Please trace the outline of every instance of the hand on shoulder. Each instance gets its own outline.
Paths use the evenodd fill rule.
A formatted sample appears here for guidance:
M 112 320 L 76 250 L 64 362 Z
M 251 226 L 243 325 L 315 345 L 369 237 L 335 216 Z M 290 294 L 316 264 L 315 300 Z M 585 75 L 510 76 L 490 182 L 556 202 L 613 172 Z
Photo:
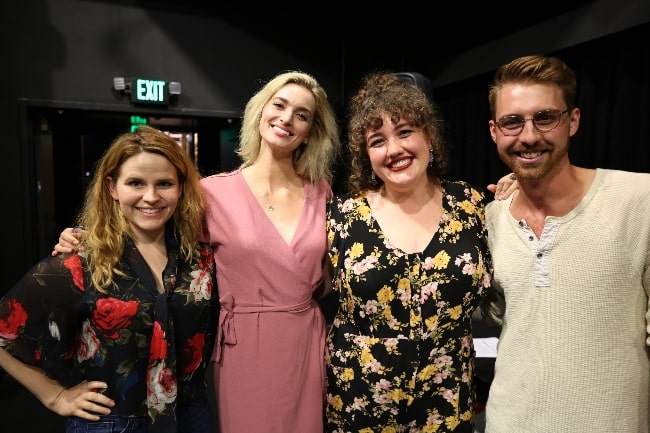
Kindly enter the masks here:
M 85 233 L 83 227 L 76 226 L 66 228 L 62 231 L 59 238 L 59 242 L 55 245 L 53 250 L 51 254 L 54 256 L 58 255 L 60 253 L 71 253 L 77 251 L 83 251 L 83 247 L 79 246 L 80 242 L 79 241 Z
M 489 184 L 487 187 L 488 191 L 493 192 L 495 200 L 504 200 L 510 197 L 518 188 L 518 184 L 515 173 L 510 173 L 500 178 L 497 184 Z

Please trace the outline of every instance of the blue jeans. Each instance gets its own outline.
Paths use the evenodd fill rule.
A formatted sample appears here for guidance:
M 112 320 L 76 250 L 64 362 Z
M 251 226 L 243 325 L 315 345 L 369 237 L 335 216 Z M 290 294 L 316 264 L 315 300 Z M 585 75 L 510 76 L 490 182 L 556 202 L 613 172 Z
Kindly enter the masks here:
M 127 417 L 111 415 L 101 416 L 99 421 L 92 421 L 76 417 L 69 417 L 67 422 L 66 433 L 147 433 L 148 429 L 148 417 Z
M 208 401 L 197 403 L 177 407 L 177 433 L 216 433 L 216 428 L 213 416 Z
M 111 415 L 106 416 L 101 416 L 99 421 L 91 421 L 76 417 L 72 417 L 68 418 L 66 433 L 148 433 L 148 417 L 127 417 Z M 196 403 L 191 405 L 179 406 L 177 409 L 177 433 L 213 433 L 216 431 L 214 425 L 213 416 L 210 410 L 208 401 L 201 403 Z

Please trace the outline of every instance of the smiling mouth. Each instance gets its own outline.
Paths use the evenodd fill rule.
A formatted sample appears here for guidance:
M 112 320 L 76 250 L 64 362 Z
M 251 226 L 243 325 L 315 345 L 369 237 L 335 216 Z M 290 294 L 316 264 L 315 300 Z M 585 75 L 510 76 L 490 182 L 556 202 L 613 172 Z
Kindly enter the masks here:
M 162 210 L 162 208 L 138 208 L 138 210 L 142 213 L 149 215 L 154 215 L 160 213 Z
M 272 127 L 275 131 L 280 133 L 283 135 L 288 136 L 286 137 L 293 135 L 288 131 L 275 125 L 272 126 Z
M 390 169 L 400 169 L 407 166 L 411 164 L 412 159 L 410 158 L 405 158 L 397 161 L 386 166 Z
M 539 152 L 523 152 L 519 153 L 519 156 L 526 159 L 533 159 L 538 157 L 542 155 L 542 152 L 538 151 Z

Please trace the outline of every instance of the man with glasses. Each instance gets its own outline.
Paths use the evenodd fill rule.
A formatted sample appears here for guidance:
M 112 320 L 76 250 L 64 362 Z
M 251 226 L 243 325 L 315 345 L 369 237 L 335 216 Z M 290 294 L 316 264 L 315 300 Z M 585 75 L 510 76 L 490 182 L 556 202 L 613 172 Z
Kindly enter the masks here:
M 514 60 L 498 69 L 489 90 L 489 100 L 492 117 L 488 127 L 501 159 L 517 177 L 520 189 L 507 200 L 491 202 L 485 210 L 494 269 L 493 292 L 483 308 L 484 314 L 501 325 L 494 379 L 490 388 L 486 411 L 486 433 L 572 433 L 592 432 L 647 433 L 650 395 L 649 325 L 650 261 L 650 174 L 578 167 L 569 162 L 569 140 L 578 130 L 581 112 L 576 106 L 576 76 L 561 59 L 543 56 L 526 56 Z

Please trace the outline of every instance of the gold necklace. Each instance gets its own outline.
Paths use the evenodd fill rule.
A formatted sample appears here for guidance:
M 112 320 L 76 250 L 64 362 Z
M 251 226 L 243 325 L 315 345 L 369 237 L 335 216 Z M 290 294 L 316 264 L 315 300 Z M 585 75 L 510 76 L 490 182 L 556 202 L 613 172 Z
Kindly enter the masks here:
M 274 206 L 275 205 L 271 204 L 267 207 L 267 210 L 271 212 L 275 210 Z

